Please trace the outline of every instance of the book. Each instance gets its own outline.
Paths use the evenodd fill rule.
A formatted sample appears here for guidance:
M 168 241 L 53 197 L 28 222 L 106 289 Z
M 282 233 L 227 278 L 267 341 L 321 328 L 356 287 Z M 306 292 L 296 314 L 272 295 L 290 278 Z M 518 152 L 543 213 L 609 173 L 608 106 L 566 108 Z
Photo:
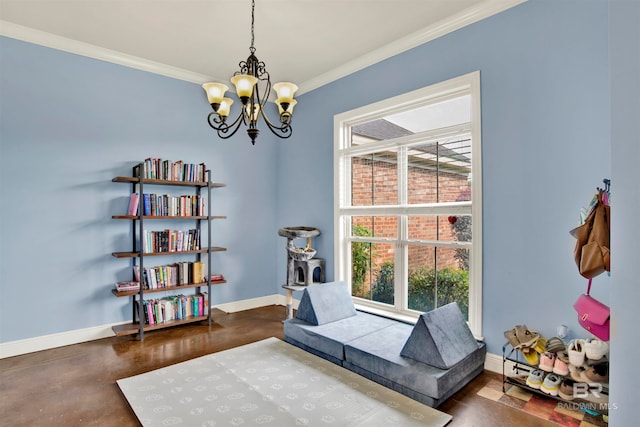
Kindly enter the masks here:
M 123 281 L 121 282 L 117 282 L 116 285 L 116 290 L 120 292 L 139 290 L 141 284 L 137 281 Z
M 138 215 L 139 200 L 139 196 L 140 197 L 138 193 L 132 193 L 130 196 L 128 208 L 127 213 L 127 215 L 133 216 Z
M 146 193 L 144 194 L 143 195 L 143 215 L 148 216 L 152 215 L 151 214 L 151 201 L 150 194 Z
M 212 273 L 210 277 L 210 280 L 211 282 L 224 281 L 225 279 L 223 275 L 224 274 L 216 273 Z

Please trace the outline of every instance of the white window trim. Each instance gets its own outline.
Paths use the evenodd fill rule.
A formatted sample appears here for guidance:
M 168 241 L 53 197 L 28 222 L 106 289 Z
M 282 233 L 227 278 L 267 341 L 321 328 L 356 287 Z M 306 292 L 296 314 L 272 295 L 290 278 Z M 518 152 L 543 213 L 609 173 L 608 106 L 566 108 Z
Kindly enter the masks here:
M 471 118 L 472 151 L 473 155 L 472 168 L 473 183 L 471 212 L 473 217 L 472 227 L 473 245 L 470 261 L 469 312 L 469 327 L 476 338 L 482 339 L 482 171 L 480 85 L 480 71 L 475 71 L 458 77 L 420 89 L 335 115 L 334 121 L 334 251 L 335 279 L 350 282 L 351 273 L 348 246 L 343 236 L 349 236 L 349 220 L 342 215 L 361 208 L 343 208 L 343 202 L 350 199 L 350 189 L 345 186 L 345 176 L 349 171 L 350 166 L 344 160 L 346 154 L 364 154 L 369 151 L 375 151 L 386 145 L 396 147 L 398 141 L 391 140 L 376 142 L 362 146 L 349 147 L 351 126 L 384 117 L 391 112 L 396 113 L 423 105 L 459 96 L 462 93 L 470 93 L 472 105 Z M 381 214 L 402 214 L 414 209 L 398 206 L 362 207 L 362 212 Z M 400 313 L 395 314 L 366 305 L 366 301 L 357 299 L 358 306 L 364 309 L 407 321 L 411 317 Z M 469 203 L 458 203 L 457 209 L 468 212 Z M 401 298 L 404 290 L 396 288 L 396 297 Z M 407 256 L 398 252 L 395 256 Z M 450 131 L 459 131 L 456 126 Z

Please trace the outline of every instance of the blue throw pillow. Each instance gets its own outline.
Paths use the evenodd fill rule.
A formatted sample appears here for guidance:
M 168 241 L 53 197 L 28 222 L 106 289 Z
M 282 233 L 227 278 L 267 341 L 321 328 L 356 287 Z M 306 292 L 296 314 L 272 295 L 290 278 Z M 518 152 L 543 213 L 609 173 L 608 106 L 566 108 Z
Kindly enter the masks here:
M 307 322 L 313 325 L 320 325 L 356 315 L 356 311 L 348 288 L 343 281 L 339 281 L 320 284 L 310 285 L 305 289 L 296 313 L 296 318 Z

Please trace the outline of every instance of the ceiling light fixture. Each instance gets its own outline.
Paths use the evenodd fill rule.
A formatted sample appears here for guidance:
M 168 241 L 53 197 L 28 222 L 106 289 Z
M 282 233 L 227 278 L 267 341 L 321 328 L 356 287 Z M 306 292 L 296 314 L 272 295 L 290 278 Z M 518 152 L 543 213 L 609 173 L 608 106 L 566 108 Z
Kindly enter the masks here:
M 254 20 L 255 0 L 252 0 L 250 56 L 246 60 L 239 63 L 240 70 L 235 72 L 231 80 L 235 87 L 237 95 L 242 103 L 241 111 L 231 123 L 227 122 L 233 100 L 224 96 L 228 88 L 225 84 L 217 83 L 204 83 L 203 87 L 213 110 L 208 116 L 208 123 L 217 133 L 220 138 L 226 139 L 234 135 L 240 127 L 241 123 L 245 125 L 252 144 L 255 144 L 255 140 L 259 133 L 257 123 L 261 116 L 271 132 L 280 138 L 288 138 L 292 135 L 291 118 L 293 109 L 297 102 L 293 97 L 298 88 L 295 84 L 286 82 L 277 83 L 272 86 L 278 98 L 273 102 L 278 106 L 279 114 L 279 124 L 272 123 L 263 110 L 271 89 L 271 81 L 264 62 L 258 60 L 255 55 L 254 38 Z

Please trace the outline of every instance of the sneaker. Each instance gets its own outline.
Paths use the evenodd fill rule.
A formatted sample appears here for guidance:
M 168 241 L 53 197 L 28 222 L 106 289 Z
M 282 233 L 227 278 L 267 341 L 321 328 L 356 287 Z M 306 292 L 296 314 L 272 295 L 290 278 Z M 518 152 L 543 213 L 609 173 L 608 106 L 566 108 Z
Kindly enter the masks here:
M 602 364 L 594 365 L 581 372 L 582 381 L 590 383 L 603 383 L 605 384 L 609 382 L 609 366 L 607 362 Z
M 558 392 L 559 397 L 565 400 L 569 400 L 570 401 L 574 399 L 574 386 L 577 382 L 571 379 L 564 378 L 561 383 Z
M 575 366 L 571 364 L 568 366 L 571 378 L 577 382 L 584 382 L 584 379 L 582 378 L 582 374 L 585 370 L 586 369 L 581 366 Z
M 553 337 L 548 340 L 546 344 L 546 351 L 554 353 L 557 353 L 566 349 L 566 347 L 564 343 L 561 339 L 557 337 Z
M 530 373 L 526 381 L 526 384 L 530 387 L 536 389 L 540 389 L 541 385 L 542 385 L 544 376 L 544 372 L 539 369 L 533 369 Z
M 585 351 L 584 346 L 585 340 L 581 339 L 576 339 L 571 341 L 567 347 L 567 352 L 569 357 L 569 361 L 571 365 L 578 367 L 583 365 L 585 361 Z
M 565 376 L 569 374 L 569 369 L 567 363 L 566 363 L 558 357 L 556 357 L 553 367 L 552 372 L 558 375 Z
M 557 396 L 559 392 L 560 385 L 562 380 L 558 375 L 552 374 L 548 374 L 545 378 L 540 388 L 541 391 L 552 396 Z
M 553 353 L 549 352 L 545 352 L 540 356 L 539 369 L 543 370 L 547 372 L 551 372 L 553 371 L 554 363 L 556 359 L 556 355 Z
M 570 363 L 568 354 L 566 350 L 561 351 L 556 353 L 556 358 L 559 359 L 566 364 L 568 364 Z
M 609 344 L 596 338 L 585 340 L 584 346 L 585 350 L 585 354 L 588 359 L 595 360 L 599 360 L 603 358 L 609 351 Z

